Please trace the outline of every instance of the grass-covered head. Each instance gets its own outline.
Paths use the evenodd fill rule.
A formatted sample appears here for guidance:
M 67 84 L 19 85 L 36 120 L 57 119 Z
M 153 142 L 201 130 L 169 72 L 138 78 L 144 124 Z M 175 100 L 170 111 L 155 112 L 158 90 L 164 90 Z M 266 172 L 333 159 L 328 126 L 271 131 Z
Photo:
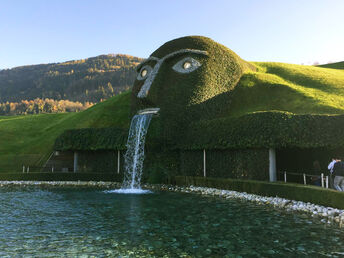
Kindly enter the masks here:
M 241 76 L 246 69 L 253 69 L 253 66 L 244 61 L 233 52 L 224 46 L 215 42 L 209 38 L 197 36 L 188 36 L 167 42 L 151 54 L 149 58 L 138 66 L 137 71 L 137 78 L 133 85 L 132 96 L 133 111 L 149 107 L 157 107 L 161 109 L 161 119 L 164 124 L 169 124 L 169 126 L 180 128 L 192 120 L 197 120 L 203 118 L 212 118 L 218 115 L 226 105 L 221 101 L 217 103 L 214 102 L 214 97 L 224 94 L 232 90 L 238 82 Z
M 181 104 L 186 106 L 201 103 L 217 95 L 230 90 L 234 87 L 240 78 L 244 70 L 252 67 L 233 52 L 224 46 L 215 42 L 209 38 L 197 36 L 190 36 L 173 40 L 166 43 L 151 54 L 149 58 L 142 63 L 137 68 L 137 77 L 133 87 L 133 92 L 134 102 L 138 102 L 144 106 L 158 107 L 165 101 L 174 100 L 176 104 Z

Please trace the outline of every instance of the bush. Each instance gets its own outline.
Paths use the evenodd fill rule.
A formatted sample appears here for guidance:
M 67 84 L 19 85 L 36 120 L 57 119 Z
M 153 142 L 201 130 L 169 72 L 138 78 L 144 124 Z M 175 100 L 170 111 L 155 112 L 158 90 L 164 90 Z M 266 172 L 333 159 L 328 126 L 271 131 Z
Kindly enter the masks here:
M 59 151 L 68 150 L 121 150 L 125 149 L 125 145 L 127 140 L 128 131 L 120 128 L 86 128 L 82 129 L 67 130 L 63 133 L 56 139 L 55 143 L 54 150 L 61 150 Z
M 215 188 L 221 189 L 232 190 L 240 192 L 245 192 L 265 196 L 275 197 L 277 196 L 283 198 L 311 203 L 343 209 L 344 209 L 344 193 L 329 189 L 313 186 L 305 186 L 297 184 L 282 183 L 280 182 L 273 183 L 261 181 L 246 180 L 226 179 L 205 178 L 199 177 L 194 177 L 176 176 L 175 181 L 176 185 L 190 185 Z
M 278 148 L 294 147 L 305 148 L 315 148 L 319 147 L 334 148 L 344 146 L 344 115 L 313 115 L 309 114 L 303 115 L 297 115 L 285 112 L 259 112 L 237 117 L 232 117 L 201 121 L 193 124 L 187 134 L 183 138 L 183 144 L 179 145 L 181 149 L 236 149 L 259 148 L 267 148 L 271 147 Z

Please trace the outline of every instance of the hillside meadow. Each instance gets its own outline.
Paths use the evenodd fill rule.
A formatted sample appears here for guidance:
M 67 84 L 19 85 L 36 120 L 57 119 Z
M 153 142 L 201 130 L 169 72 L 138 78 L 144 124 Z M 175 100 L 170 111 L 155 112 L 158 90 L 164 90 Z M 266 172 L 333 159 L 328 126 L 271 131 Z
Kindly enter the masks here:
M 114 97 L 106 101 L 98 104 L 82 112 L 76 113 L 47 114 L 31 115 L 24 116 L 0 117 L 0 172 L 19 171 L 23 164 L 28 165 L 42 165 L 49 156 L 53 150 L 53 145 L 56 138 L 59 135 L 65 130 L 70 129 L 93 127 L 97 128 L 102 127 L 115 127 L 127 128 L 129 123 L 130 91 Z

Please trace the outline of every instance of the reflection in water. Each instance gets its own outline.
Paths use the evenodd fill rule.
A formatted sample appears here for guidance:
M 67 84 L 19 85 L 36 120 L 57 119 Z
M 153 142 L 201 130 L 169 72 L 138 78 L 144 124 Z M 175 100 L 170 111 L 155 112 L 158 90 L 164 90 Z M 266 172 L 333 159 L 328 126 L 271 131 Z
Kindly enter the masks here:
M 103 191 L 88 189 L 70 189 L 54 188 L 42 190 L 37 188 L 15 189 L 0 188 L 0 256 L 81 256 L 158 256 L 178 257 L 185 255 L 200 257 L 209 256 L 216 256 L 220 257 L 233 255 L 248 256 L 270 256 L 274 255 L 289 256 L 333 256 L 344 252 L 344 230 L 325 224 L 301 214 L 285 212 L 243 201 L 203 197 L 197 195 L 167 192 L 142 195 L 128 195 L 110 194 Z

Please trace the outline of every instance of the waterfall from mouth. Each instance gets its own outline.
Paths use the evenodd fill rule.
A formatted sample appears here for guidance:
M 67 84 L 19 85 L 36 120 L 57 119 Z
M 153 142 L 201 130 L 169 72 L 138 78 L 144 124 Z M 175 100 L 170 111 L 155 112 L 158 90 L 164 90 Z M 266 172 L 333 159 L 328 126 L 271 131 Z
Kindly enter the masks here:
M 126 189 L 130 190 L 141 189 L 141 179 L 143 166 L 144 156 L 144 150 L 145 140 L 148 128 L 153 114 L 149 113 L 147 114 L 143 114 L 135 115 L 132 119 L 129 132 L 127 143 L 127 150 L 125 156 L 125 171 L 122 189 Z

